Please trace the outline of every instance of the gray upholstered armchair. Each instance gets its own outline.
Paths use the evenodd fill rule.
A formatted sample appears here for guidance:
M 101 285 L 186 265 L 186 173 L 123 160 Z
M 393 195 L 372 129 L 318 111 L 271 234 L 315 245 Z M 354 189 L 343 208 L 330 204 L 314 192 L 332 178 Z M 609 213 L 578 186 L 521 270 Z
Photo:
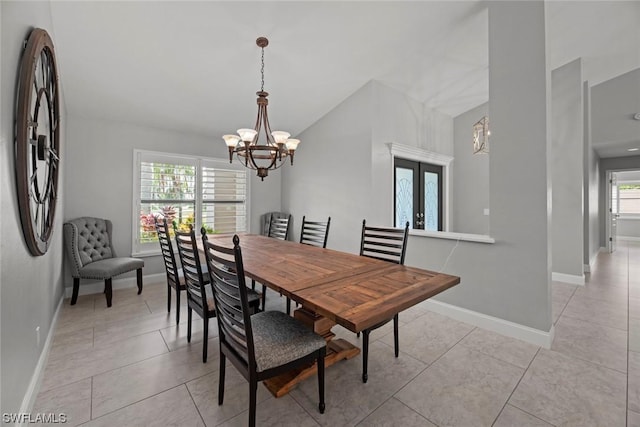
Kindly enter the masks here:
M 112 246 L 112 224 L 110 220 L 88 217 L 82 217 L 64 223 L 64 236 L 66 251 L 70 262 L 72 275 L 74 281 L 71 305 L 75 304 L 78 296 L 80 279 L 96 279 L 105 281 L 105 293 L 108 307 L 111 307 L 112 297 L 112 277 L 130 271 L 137 270 L 137 277 L 138 295 L 142 290 L 142 269 L 144 265 L 144 261 L 140 259 L 127 257 L 117 257 Z

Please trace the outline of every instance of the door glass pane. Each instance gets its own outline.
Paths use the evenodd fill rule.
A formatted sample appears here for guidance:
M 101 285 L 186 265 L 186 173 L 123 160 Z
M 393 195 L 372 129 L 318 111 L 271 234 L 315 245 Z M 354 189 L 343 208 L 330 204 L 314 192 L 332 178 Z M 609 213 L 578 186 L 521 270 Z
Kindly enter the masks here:
M 395 223 L 397 227 L 403 227 L 407 220 L 410 223 L 409 227 L 413 229 L 413 170 L 404 168 L 396 167 L 395 198 L 396 202 L 395 211 Z
M 437 173 L 429 172 L 424 172 L 424 204 L 425 202 L 424 211 L 424 230 L 438 231 L 439 217 L 438 188 L 438 179 L 439 177 Z

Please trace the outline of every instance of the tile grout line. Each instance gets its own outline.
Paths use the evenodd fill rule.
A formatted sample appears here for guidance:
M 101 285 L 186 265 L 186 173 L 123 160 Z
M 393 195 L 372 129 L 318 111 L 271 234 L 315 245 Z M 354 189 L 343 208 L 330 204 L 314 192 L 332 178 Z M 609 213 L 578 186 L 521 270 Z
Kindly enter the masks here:
M 202 421 L 204 426 L 206 426 L 207 425 L 194 398 L 189 389 L 186 382 L 181 385 L 184 385 L 190 398 L 192 401 L 196 410 Z
M 497 421 L 507 405 L 508 405 L 511 398 L 522 381 L 522 380 L 528 371 L 541 350 L 540 346 L 531 360 L 528 365 L 524 370 L 520 378 L 515 386 L 509 395 L 500 411 L 490 426 L 494 426 Z M 532 416 L 537 419 L 547 422 L 538 417 L 523 410 L 515 405 L 511 405 L 514 407 Z
M 478 328 L 474 326 L 470 331 L 461 338 L 454 344 L 442 354 L 436 358 L 433 362 L 429 363 L 423 361 L 419 359 L 415 359 L 422 362 L 426 365 L 424 369 L 419 372 L 413 377 L 407 381 L 407 383 L 396 392 L 392 395 L 394 397 L 405 388 L 414 380 L 431 366 L 443 357 L 443 356 L 449 352 L 465 338 Z M 459 323 L 464 323 L 463 321 Z

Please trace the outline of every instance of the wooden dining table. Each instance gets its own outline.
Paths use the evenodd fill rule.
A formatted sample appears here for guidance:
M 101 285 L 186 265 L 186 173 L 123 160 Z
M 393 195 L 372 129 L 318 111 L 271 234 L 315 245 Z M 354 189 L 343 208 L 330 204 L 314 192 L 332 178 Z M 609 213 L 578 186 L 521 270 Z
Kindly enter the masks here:
M 327 354 L 324 366 L 329 366 L 341 360 L 353 358 L 360 353 L 360 349 L 344 339 L 336 339 L 331 329 L 337 324 L 355 333 L 371 327 L 418 303 L 460 283 L 459 277 L 379 260 L 363 256 L 250 234 L 239 234 L 245 273 L 249 277 L 301 305 L 294 313 L 294 317 L 306 324 L 327 340 Z M 281 375 L 264 383 L 274 396 L 279 397 L 287 393 L 298 383 L 316 372 L 315 365 Z M 232 235 L 209 235 L 208 238 L 223 246 L 233 247 Z

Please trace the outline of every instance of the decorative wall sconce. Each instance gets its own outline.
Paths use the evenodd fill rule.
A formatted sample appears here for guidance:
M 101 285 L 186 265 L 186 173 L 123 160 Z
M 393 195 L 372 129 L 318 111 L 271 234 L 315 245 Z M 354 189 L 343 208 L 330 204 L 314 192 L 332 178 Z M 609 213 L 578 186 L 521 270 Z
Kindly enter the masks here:
M 489 138 L 490 134 L 489 125 L 489 120 L 487 116 L 484 116 L 477 122 L 473 125 L 473 154 L 484 153 L 489 153 Z

